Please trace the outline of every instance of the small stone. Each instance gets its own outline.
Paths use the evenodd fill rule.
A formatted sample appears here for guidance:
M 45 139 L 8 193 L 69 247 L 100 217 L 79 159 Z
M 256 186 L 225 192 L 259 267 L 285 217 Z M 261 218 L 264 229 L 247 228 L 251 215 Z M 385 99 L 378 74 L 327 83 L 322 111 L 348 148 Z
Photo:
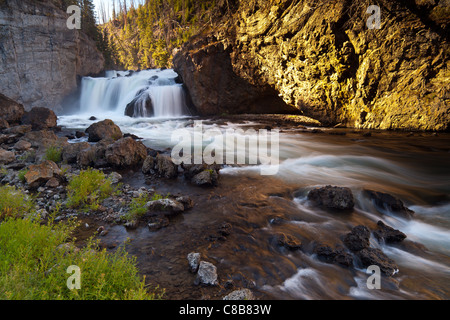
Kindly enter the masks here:
M 242 289 L 240 290 L 236 290 L 232 292 L 223 298 L 223 300 L 255 300 L 255 298 L 251 290 L 247 289 Z
M 201 256 L 200 253 L 196 253 L 192 252 L 187 255 L 187 258 L 189 265 L 190 272 L 194 273 L 198 271 Z
M 201 261 L 200 260 L 199 269 L 198 267 L 197 277 L 195 281 L 196 285 L 200 284 L 210 286 L 214 286 L 218 285 L 218 279 L 217 270 L 216 266 L 209 262 Z

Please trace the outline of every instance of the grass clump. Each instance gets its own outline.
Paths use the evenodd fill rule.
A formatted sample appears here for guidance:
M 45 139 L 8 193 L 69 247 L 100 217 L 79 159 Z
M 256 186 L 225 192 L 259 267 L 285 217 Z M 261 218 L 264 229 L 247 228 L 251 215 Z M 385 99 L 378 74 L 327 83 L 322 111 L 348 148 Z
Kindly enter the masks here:
M 14 187 L 14 186 L 5 185 L 0 187 L 0 222 L 6 218 L 11 217 L 22 217 L 30 213 L 34 205 L 34 200 L 29 196 Z
M 89 168 L 89 169 L 81 171 L 79 175 L 70 179 L 67 189 L 68 195 L 68 207 L 90 210 L 97 210 L 103 200 L 115 193 L 117 188 L 113 186 L 111 179 L 107 178 L 105 174 L 101 171 Z
M 62 148 L 57 146 L 51 146 L 47 148 L 44 159 L 45 160 L 54 161 L 52 162 L 58 163 L 62 161 Z

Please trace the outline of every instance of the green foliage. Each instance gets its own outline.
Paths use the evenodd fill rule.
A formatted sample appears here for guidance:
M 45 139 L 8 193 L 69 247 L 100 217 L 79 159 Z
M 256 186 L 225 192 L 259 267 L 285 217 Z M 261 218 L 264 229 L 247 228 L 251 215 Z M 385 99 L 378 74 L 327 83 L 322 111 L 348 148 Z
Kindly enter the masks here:
M 18 176 L 19 180 L 23 182 L 24 183 L 26 181 L 25 176 L 28 171 L 28 169 L 23 169 L 19 171 Z
M 11 217 L 22 217 L 28 214 L 34 206 L 34 202 L 32 198 L 14 187 L 9 185 L 5 185 L 0 187 L 0 222 L 6 218 Z
M 57 146 L 51 146 L 49 147 L 48 147 L 45 154 L 44 159 L 47 160 L 54 161 L 52 162 L 58 163 L 62 161 L 62 148 Z
M 114 11 L 112 20 L 101 26 L 103 41 L 107 46 L 105 57 L 111 67 L 118 66 L 128 69 L 142 69 L 160 67 L 170 67 L 173 49 L 179 47 L 202 28 L 206 24 L 210 22 L 210 18 L 216 10 L 216 4 L 214 0 L 170 0 L 166 1 L 156 0 L 148 0 L 136 8 L 132 6 L 125 9 L 122 5 L 119 12 Z
M 114 253 L 107 253 L 106 250 L 98 251 L 94 243 L 90 242 L 86 248 L 78 249 L 72 244 L 67 242 L 75 228 L 75 224 L 52 224 L 45 225 L 29 219 L 8 219 L 0 224 L 0 299 L 17 300 L 139 300 L 161 299 L 162 294 L 146 291 L 144 280 L 138 274 L 135 259 L 129 257 L 122 247 Z M 81 289 L 70 290 L 67 286 L 67 280 L 72 275 L 67 273 L 67 268 L 73 265 L 78 266 L 80 270 Z
M 146 206 L 147 202 L 149 202 L 150 198 L 148 194 L 141 194 L 138 198 L 133 198 L 129 206 L 129 211 L 127 215 L 125 217 L 126 220 L 130 221 L 135 220 L 141 217 L 146 214 L 148 210 Z
M 102 201 L 116 192 L 116 188 L 112 184 L 111 180 L 105 176 L 105 174 L 101 171 L 89 168 L 89 169 L 81 171 L 79 175 L 74 177 L 70 180 L 67 188 L 68 194 L 68 206 L 75 208 L 80 208 L 86 210 L 97 210 Z

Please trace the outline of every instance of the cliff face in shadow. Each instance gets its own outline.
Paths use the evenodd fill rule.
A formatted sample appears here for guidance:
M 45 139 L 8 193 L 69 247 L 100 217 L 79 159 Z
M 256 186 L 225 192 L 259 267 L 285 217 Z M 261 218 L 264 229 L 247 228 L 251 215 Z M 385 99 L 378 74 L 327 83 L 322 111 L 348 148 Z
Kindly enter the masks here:
M 46 107 L 57 111 L 62 108 L 61 103 L 62 99 L 77 88 L 77 76 L 82 76 L 99 73 L 103 70 L 104 59 L 93 41 L 80 31 L 68 29 L 66 24 L 68 15 L 50 2 L 41 2 L 29 0 L 1 0 L 0 8 L 0 92 L 24 105 L 25 109 L 29 109 L 33 107 Z
M 197 107 L 212 104 L 216 112 L 241 113 L 243 108 L 241 98 L 243 85 L 238 86 L 237 91 L 220 85 L 223 75 L 218 75 L 216 71 L 226 69 L 219 64 L 227 64 L 233 74 L 248 86 L 267 92 L 269 87 L 280 96 L 286 105 L 330 125 L 340 124 L 358 128 L 439 130 L 449 129 L 450 73 L 448 57 L 450 53 L 448 42 L 449 1 L 418 0 L 414 1 L 376 1 L 381 10 L 381 29 L 369 29 L 366 23 L 371 14 L 366 13 L 371 1 L 329 0 L 284 0 L 272 1 L 251 0 L 236 2 L 236 9 L 210 32 L 182 48 L 174 58 L 174 68 L 179 72 Z M 227 96 L 237 98 L 225 104 L 210 97 L 221 97 L 225 88 L 231 89 Z M 215 59 L 220 42 L 230 59 Z M 203 93 L 198 92 L 199 83 Z M 205 79 L 216 79 L 208 83 Z

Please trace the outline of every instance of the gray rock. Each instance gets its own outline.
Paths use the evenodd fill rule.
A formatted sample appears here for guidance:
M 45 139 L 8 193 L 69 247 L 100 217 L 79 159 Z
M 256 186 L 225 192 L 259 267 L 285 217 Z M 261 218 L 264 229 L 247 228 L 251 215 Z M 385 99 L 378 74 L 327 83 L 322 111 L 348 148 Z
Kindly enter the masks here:
M 8 164 L 16 160 L 15 155 L 15 153 L 10 151 L 5 150 L 1 148 L 0 149 L 0 164 Z
M 30 149 L 31 147 L 31 143 L 27 141 L 23 140 L 19 140 L 13 147 L 16 151 L 26 151 Z
M 156 163 L 155 168 L 158 174 L 163 177 L 170 179 L 175 178 L 178 176 L 178 172 L 177 165 L 174 164 L 170 156 L 158 154 L 156 157 Z
M 86 129 L 86 133 L 89 135 L 88 142 L 98 142 L 105 139 L 120 140 L 123 136 L 121 129 L 116 125 L 115 125 L 113 121 L 109 119 L 107 119 L 93 124 Z
M 245 289 L 236 290 L 232 292 L 223 298 L 223 300 L 255 300 L 255 298 L 251 290 L 245 288 Z
M 160 200 L 149 201 L 146 205 L 149 211 L 164 211 L 166 214 L 179 213 L 184 211 L 184 207 L 181 203 L 171 199 L 158 199 Z
M 196 285 L 200 284 L 210 286 L 214 286 L 218 285 L 218 279 L 217 270 L 216 266 L 209 262 L 201 261 L 200 260 L 199 269 L 198 267 L 197 277 L 195 281 Z
M 190 272 L 195 273 L 196 273 L 199 267 L 201 257 L 200 253 L 196 253 L 192 252 L 187 255 L 187 258 L 189 265 Z
M 25 111 L 23 106 L 19 103 L 0 93 L 0 117 L 9 123 L 18 123 Z M 1 85 L 3 92 L 5 86 Z M 7 77 L 0 78 L 4 81 Z M 2 84 L 1 81 L 0 79 L 0 84 Z

